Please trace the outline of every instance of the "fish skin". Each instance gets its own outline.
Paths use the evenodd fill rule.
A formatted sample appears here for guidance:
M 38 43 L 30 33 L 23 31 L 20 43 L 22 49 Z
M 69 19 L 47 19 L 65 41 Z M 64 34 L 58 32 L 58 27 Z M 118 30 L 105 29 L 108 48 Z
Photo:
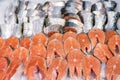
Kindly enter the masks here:
M 106 11 L 114 11 L 117 5 L 118 4 L 114 1 L 104 1 L 103 3 L 105 7 Z
M 0 26 L 1 32 L 1 37 L 4 39 L 6 39 L 12 36 L 12 26 L 8 24 L 3 24 Z
M 89 1 L 84 0 L 83 3 L 83 11 L 90 12 L 91 12 L 92 4 L 92 3 L 93 2 Z
M 24 22 L 23 31 L 23 36 L 28 37 L 32 37 L 33 35 L 33 23 L 30 23 L 26 22 L 25 24 Z
M 116 24 L 118 20 L 120 14 L 119 13 L 119 12 L 112 11 L 108 11 L 107 13 L 108 19 L 108 21 L 105 27 L 105 29 L 106 31 L 111 30 L 116 30 L 117 26 L 117 24 Z
M 81 21 L 74 19 L 68 19 L 66 22 L 64 29 L 65 32 L 70 31 L 76 32 L 77 34 L 82 32 L 83 28 L 83 23 Z
M 18 38 L 21 38 L 22 36 L 22 25 L 20 24 L 14 24 L 14 26 L 12 36 L 14 36 Z
M 84 25 L 83 28 L 83 32 L 88 33 L 91 28 L 92 30 L 93 24 L 93 17 L 94 17 L 93 13 L 85 11 L 82 11 L 81 14 L 82 15 L 84 24 L 82 25 Z
M 96 29 L 97 28 L 103 30 L 104 28 L 105 23 L 107 18 L 105 14 L 100 12 L 101 11 L 95 11 L 93 12 L 95 15 L 95 24 L 93 28 Z

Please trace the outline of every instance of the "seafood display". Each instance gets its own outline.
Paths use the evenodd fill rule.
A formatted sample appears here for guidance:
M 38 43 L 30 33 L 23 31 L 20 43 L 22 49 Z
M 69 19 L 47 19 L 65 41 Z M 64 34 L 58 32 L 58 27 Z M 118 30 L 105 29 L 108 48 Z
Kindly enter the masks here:
M 120 53 L 120 36 L 118 33 L 111 30 L 107 32 L 103 32 L 102 30 L 98 29 L 97 30 L 91 29 L 89 34 L 83 33 L 78 34 L 76 33 L 71 31 L 65 32 L 65 34 L 56 33 L 49 37 L 42 33 L 40 33 L 36 34 L 33 38 L 28 38 L 26 37 L 20 40 L 19 39 L 15 37 L 11 37 L 7 39 L 0 38 L 0 42 L 1 46 L 0 51 L 0 63 L 1 71 L 0 75 L 2 76 L 0 80 L 15 80 L 17 76 L 18 77 L 25 77 L 23 80 L 69 80 L 73 79 L 74 80 L 76 78 L 77 80 L 81 79 L 82 80 L 94 80 L 92 79 L 99 80 L 113 80 L 120 80 L 116 78 L 118 78 L 120 74 L 119 73 L 119 63 L 120 57 L 119 59 Z M 111 32 L 113 33 L 109 36 L 107 34 Z M 101 76 L 106 73 L 106 76 Z M 98 35 L 102 34 L 102 37 Z M 19 69 L 21 71 L 18 73 Z M 89 37 L 92 36 L 93 34 L 93 37 Z M 18 78 L 21 80 L 23 79 Z M 104 69 L 102 68 L 105 67 Z
M 6 4 L 5 10 L 1 11 L 0 16 L 1 19 L 0 24 L 0 80 L 120 80 L 120 23 L 119 25 L 120 19 L 120 13 L 116 10 L 117 4 L 115 1 L 107 0 L 63 0 L 59 1 L 45 0 L 43 2 L 28 0 L 12 0 L 6 5 L 7 1 L 2 0 L 0 3 L 4 3 Z

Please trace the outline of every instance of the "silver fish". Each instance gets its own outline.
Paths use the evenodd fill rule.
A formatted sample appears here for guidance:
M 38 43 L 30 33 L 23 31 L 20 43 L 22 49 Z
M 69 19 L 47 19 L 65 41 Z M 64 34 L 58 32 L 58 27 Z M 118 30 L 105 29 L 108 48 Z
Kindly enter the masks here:
M 45 19 L 46 26 L 53 25 L 57 24 L 63 26 L 65 25 L 65 20 L 61 18 L 53 18 L 49 17 Z
M 61 12 L 62 8 L 65 6 L 65 2 L 61 1 L 62 2 L 51 3 L 51 5 L 48 9 L 48 16 L 51 17 L 61 18 L 62 17 Z
M 63 27 L 65 24 L 65 20 L 60 18 L 46 18 L 45 21 L 44 33 L 48 34 L 48 32 L 60 32 L 60 31 Z
M 14 12 L 15 10 L 15 6 L 12 4 L 11 4 L 6 8 L 4 16 L 5 23 L 9 23 L 7 24 L 11 23 L 12 20 L 12 23 L 17 21 L 14 20 L 16 19 L 15 16 Z
M 61 31 L 63 26 L 56 24 L 57 25 L 52 25 L 48 26 L 45 28 L 44 29 L 44 33 L 48 35 L 49 36 L 50 36 L 54 33 L 59 32 Z
M 91 12 L 92 4 L 90 1 L 83 1 L 83 10 L 90 12 Z
M 106 31 L 111 30 L 115 30 L 117 28 L 117 24 L 116 24 L 119 17 L 119 12 L 112 11 L 108 11 L 107 13 L 108 19 L 108 21 L 105 27 L 105 29 Z
M 105 9 L 103 3 L 99 1 L 98 2 L 92 5 L 92 11 L 100 11 L 101 13 L 105 13 Z
M 83 23 L 81 21 L 74 19 L 69 19 L 66 21 L 65 28 L 63 29 L 68 30 L 66 29 L 73 31 L 70 29 L 74 29 L 76 31 L 74 32 L 81 33 L 83 29 Z
M 25 18 L 27 14 L 27 10 L 20 10 L 18 14 L 17 13 L 18 21 L 20 24 L 23 23 L 24 19 L 24 16 Z
M 12 25 L 16 23 L 16 18 L 15 14 L 10 14 L 12 15 L 7 16 L 7 18 L 5 22 L 7 24 L 8 24 Z
M 17 8 L 18 11 L 16 11 L 16 14 L 18 18 L 18 22 L 21 24 L 23 22 L 23 18 L 26 16 L 27 12 L 27 10 L 25 10 L 27 6 L 25 5 L 25 1 L 24 0 L 20 0 L 19 2 L 19 6 Z
M 31 17 L 32 16 L 39 16 L 39 11 L 38 10 L 28 9 L 27 12 L 27 16 Z
M 117 29 L 120 30 L 120 15 L 119 18 L 117 22 Z
M 22 25 L 20 24 L 14 24 L 14 26 L 12 36 L 14 36 L 18 38 L 21 38 L 22 36 Z
M 23 24 L 23 36 L 28 37 L 34 36 L 33 35 L 33 23 L 29 23 L 27 22 Z
M 46 14 L 46 16 L 49 8 L 52 4 L 51 2 L 47 1 L 47 3 L 46 1 L 42 7 L 42 9 Z
M 106 20 L 106 15 L 102 13 L 99 11 L 95 11 L 93 12 L 95 15 L 95 23 L 94 28 L 97 28 L 103 30 L 104 28 L 104 27 Z
M 26 7 L 27 10 L 30 9 L 34 10 L 37 6 L 37 3 L 30 1 L 28 1 L 27 8 Z
M 83 32 L 87 33 L 87 31 L 88 33 L 91 28 L 92 30 L 93 25 L 93 17 L 94 17 L 93 13 L 85 11 L 82 11 L 81 14 L 83 18 L 84 25 L 83 28 Z
M 65 8 L 64 8 L 62 13 L 64 14 L 69 13 L 73 13 L 77 14 L 78 12 L 82 10 L 82 1 L 81 4 L 78 4 L 74 2 L 68 1 L 65 6 Z
M 82 4 L 83 6 L 83 2 L 79 0 L 70 0 L 66 3 L 72 5 L 74 5 L 78 11 L 81 11 L 83 8 Z M 70 5 L 68 5 L 68 6 L 69 6 Z
M 12 25 L 8 24 L 2 24 L 0 25 L 1 33 L 1 37 L 4 39 L 6 39 L 12 36 L 12 33 L 13 29 Z
M 106 10 L 109 11 L 114 11 L 115 7 L 116 9 L 117 3 L 114 1 L 110 1 L 112 0 L 108 1 L 104 1 L 104 5 Z
M 40 18 L 33 21 L 33 35 L 34 35 L 43 31 L 44 22 L 44 18 Z

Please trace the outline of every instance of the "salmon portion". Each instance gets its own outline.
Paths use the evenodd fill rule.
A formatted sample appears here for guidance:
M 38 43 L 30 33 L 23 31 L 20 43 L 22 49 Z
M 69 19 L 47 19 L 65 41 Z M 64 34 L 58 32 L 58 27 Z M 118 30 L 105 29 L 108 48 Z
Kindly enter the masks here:
M 45 78 L 47 70 L 46 67 L 46 63 L 44 59 L 45 58 L 39 57 L 41 56 L 37 56 L 35 57 L 31 57 L 26 67 L 24 72 L 27 77 L 27 80 L 36 80 L 35 74 L 39 74 L 37 75 L 40 76 L 36 79 L 43 80 Z M 41 74 L 42 76 L 38 75 Z
M 10 80 L 11 78 L 15 73 L 21 62 L 19 59 L 15 59 L 11 61 L 4 76 L 3 79 L 4 80 Z
M 117 35 L 117 32 L 113 30 L 110 30 L 106 32 L 105 35 L 106 38 L 105 39 L 106 44 L 110 38 L 114 35 Z
M 107 80 L 117 80 L 117 78 L 120 74 L 120 55 L 116 55 L 118 56 L 115 56 L 109 59 L 106 66 L 106 72 Z
M 51 41 L 50 41 L 47 46 L 47 62 L 49 66 L 52 62 L 53 58 L 60 56 L 61 57 L 65 57 L 66 56 L 63 48 L 63 43 L 60 41 L 56 39 L 55 39 Z
M 26 37 L 24 39 L 23 37 L 20 41 L 20 45 L 21 47 L 25 47 L 27 49 L 31 48 L 30 47 L 31 39 Z
M 28 53 L 30 52 L 25 48 L 24 47 L 20 47 L 16 49 L 13 51 L 12 58 L 14 59 L 12 60 L 17 59 L 18 59 L 24 63 L 24 66 L 27 62 L 29 57 Z
M 67 31 L 69 32 L 64 33 L 63 37 L 63 41 L 64 41 L 69 37 L 71 37 L 76 38 L 77 34 L 71 31 Z
M 51 36 L 56 33 L 59 33 L 59 31 L 49 31 L 47 35 L 50 37 Z
M 96 46 L 97 43 L 104 43 L 105 41 L 105 34 L 102 30 L 98 29 L 91 29 L 88 34 L 90 41 L 91 41 L 92 49 Z
M 66 26 L 65 28 L 65 32 L 67 32 L 71 31 L 77 33 L 77 30 L 76 29 L 69 26 Z
M 108 46 L 113 54 L 113 55 L 120 54 L 120 36 L 119 35 L 115 35 L 111 37 L 108 42 Z
M 0 49 L 0 57 L 8 57 L 6 58 L 11 59 L 13 51 L 9 46 L 8 47 L 4 47 Z
M 19 47 L 19 41 L 17 37 L 11 37 L 5 40 L 5 42 L 4 47 L 9 46 L 13 49 L 15 49 Z
M 100 59 L 101 62 L 107 63 L 108 60 L 113 56 L 108 47 L 106 44 L 98 43 L 94 49 L 94 56 L 95 56 L 99 59 Z
M 4 45 L 5 41 L 0 37 L 0 47 L 1 49 Z
M 84 55 L 83 64 L 83 70 L 84 80 L 94 80 L 93 76 L 94 77 L 97 79 L 95 80 L 100 80 L 100 73 L 101 65 L 99 60 L 93 56 L 91 55 L 86 55 L 85 57 Z M 95 76 L 92 75 L 94 73 Z
M 54 39 L 56 39 L 62 41 L 63 34 L 59 33 L 57 33 L 53 34 L 53 35 L 49 37 L 49 41 L 48 42 Z
M 1 57 L 0 58 L 0 80 L 3 80 L 3 76 L 5 75 L 5 72 L 7 68 L 8 64 L 6 59 Z
M 40 34 L 36 34 L 32 39 L 32 45 L 36 45 L 40 43 L 42 43 L 45 47 L 47 43 L 47 37 L 42 33 L 38 33 Z
M 71 49 L 80 49 L 80 47 L 79 43 L 76 39 L 72 37 L 68 37 L 64 42 L 64 50 L 67 55 Z
M 81 76 L 82 78 L 82 66 L 83 54 L 80 50 L 76 49 L 72 49 L 72 51 L 71 49 L 67 56 L 68 63 L 68 67 L 70 72 L 69 73 L 71 74 L 69 74 L 71 78 L 75 77 L 75 72 L 77 75 L 76 76 L 80 78 Z
M 62 80 L 64 77 L 67 71 L 67 64 L 66 60 L 60 57 L 53 59 L 53 61 L 49 68 L 48 69 L 45 80 Z
M 30 48 L 30 56 L 34 57 L 35 56 L 40 56 L 44 58 L 46 58 L 47 52 L 45 46 L 43 44 L 40 44 L 36 45 L 32 45 Z
M 88 34 L 82 33 L 80 34 L 79 35 L 78 33 L 77 38 L 78 43 L 79 41 L 80 47 L 84 53 L 85 53 L 89 54 L 91 50 L 91 44 L 89 39 L 87 35 Z

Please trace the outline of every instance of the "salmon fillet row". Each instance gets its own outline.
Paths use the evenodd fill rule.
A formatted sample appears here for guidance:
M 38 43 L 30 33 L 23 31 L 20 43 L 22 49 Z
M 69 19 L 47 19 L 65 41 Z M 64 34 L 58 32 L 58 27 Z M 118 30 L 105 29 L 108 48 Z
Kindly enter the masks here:
M 112 30 L 105 32 L 99 29 L 92 29 L 87 33 L 88 34 L 84 33 L 77 34 L 74 32 L 69 31 L 63 34 L 59 33 L 55 33 L 49 37 L 48 37 L 42 33 L 37 34 L 32 38 L 31 39 L 27 37 L 23 38 L 19 40 L 19 39 L 15 37 L 11 37 L 7 39 L 4 39 L 0 38 L 0 80 L 12 80 L 15 76 L 16 75 L 20 77 L 25 76 L 27 80 L 69 80 L 68 77 L 69 77 L 73 80 L 77 77 L 77 79 L 86 80 L 117 80 L 120 74 L 120 35 L 116 34 L 118 33 Z M 22 66 L 22 70 L 19 70 L 21 67 Z M 19 72 L 19 73 L 16 72 L 20 71 Z

